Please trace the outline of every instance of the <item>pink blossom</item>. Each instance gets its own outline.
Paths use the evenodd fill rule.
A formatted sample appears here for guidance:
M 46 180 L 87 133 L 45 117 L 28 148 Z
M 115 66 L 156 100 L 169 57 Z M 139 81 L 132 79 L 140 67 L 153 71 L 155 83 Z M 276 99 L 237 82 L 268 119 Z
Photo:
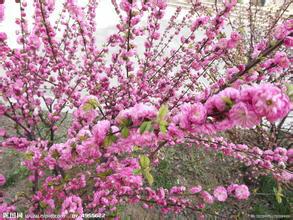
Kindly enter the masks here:
M 214 197 L 219 201 L 223 202 L 226 201 L 227 197 L 228 197 L 227 190 L 226 191 L 225 187 L 221 186 L 219 186 L 216 188 L 215 189 L 213 193 Z
M 287 47 L 291 48 L 293 45 L 293 37 L 288 36 L 288 38 L 287 36 L 284 40 L 284 45 Z
M 227 189 L 228 194 L 233 194 L 235 190 L 239 185 L 237 184 L 232 184 L 228 186 Z
M 232 104 L 237 101 L 238 101 L 239 97 L 240 94 L 238 90 L 233 88 L 228 88 L 218 93 L 220 94 L 215 95 L 208 99 L 206 103 L 205 102 L 205 106 L 207 109 L 208 114 L 212 113 L 216 110 L 220 112 L 221 112 L 229 108 L 230 106 L 230 104 Z
M 205 17 L 200 17 L 195 20 L 192 24 L 190 29 L 192 30 L 190 31 L 195 31 L 199 26 L 203 26 L 204 25 L 208 22 L 209 18 L 210 17 L 203 16 Z
M 279 66 L 283 68 L 288 68 L 289 66 L 290 61 L 289 60 L 286 53 L 282 52 L 277 52 L 274 57 L 274 62 Z
M 4 12 L 5 8 L 4 4 L 0 4 L 0 24 L 4 19 L 5 13 Z
M 203 188 L 199 185 L 200 186 L 195 186 L 190 189 L 190 193 L 194 194 L 199 193 L 202 189 Z
M 31 47 L 31 48 L 35 49 L 39 48 L 41 43 L 39 37 L 33 34 L 29 36 L 29 43 Z
M 206 110 L 204 106 L 200 103 L 195 103 L 197 104 L 188 104 L 182 105 L 181 110 L 179 117 L 179 119 L 180 127 L 186 129 L 190 128 L 193 125 L 197 124 L 201 124 L 205 121 L 206 117 Z
M 246 85 L 242 86 L 240 94 L 240 100 L 245 103 L 251 103 L 252 100 L 255 95 L 255 94 L 257 90 L 257 88 L 250 86 L 249 86 Z
M 214 48 L 216 53 L 220 53 L 219 54 L 223 52 L 221 50 L 225 50 L 228 46 L 228 40 L 225 38 L 221 38 L 215 46 L 215 48 Z M 216 52 L 217 49 L 222 49 L 218 51 Z
M 167 3 L 166 0 L 153 0 L 153 3 L 157 5 L 161 10 L 165 9 L 167 7 Z
M 0 128 L 0 137 L 4 137 L 6 134 L 6 130 L 2 128 Z
M 76 0 L 67 0 L 67 5 L 68 3 L 67 7 L 68 11 L 75 17 L 75 19 L 79 20 L 79 22 L 83 23 L 83 20 L 82 19 L 84 15 L 83 12 L 82 8 L 78 6 Z M 49 8 L 53 6 L 54 8 L 54 3 L 55 3 L 54 1 L 49 4 Z
M 168 127 L 168 133 L 171 137 L 175 137 L 182 138 L 184 137 L 184 132 L 173 123 L 170 123 Z
M 250 128 L 260 123 L 260 119 L 251 108 L 242 102 L 238 102 L 240 103 L 235 104 L 229 112 L 229 116 L 235 124 L 235 125 L 239 125 L 245 128 Z
M 7 34 L 4 32 L 0 32 L 0 42 L 3 41 L 5 41 L 7 38 Z
M 275 32 L 274 33 L 274 37 L 278 40 L 283 40 L 286 36 L 287 38 L 288 32 L 289 34 L 291 30 L 292 32 L 292 27 L 293 19 L 290 19 L 288 20 L 276 28 Z
M 0 186 L 2 186 L 6 183 L 6 179 L 4 175 L 0 174 Z
M 230 38 L 234 41 L 239 41 L 241 39 L 241 35 L 237 32 L 232 32 Z
M 285 117 L 288 113 L 291 107 L 290 102 L 287 96 L 283 94 L 279 88 L 274 86 L 270 84 L 263 84 L 258 87 L 252 99 L 252 105 L 256 113 L 260 116 L 265 116 L 269 121 L 273 122 L 280 118 L 281 118 Z
M 7 213 L 14 212 L 16 211 L 16 207 L 12 205 L 10 205 L 6 203 L 1 203 L 0 206 L 0 213 L 2 216 L 2 213 Z
M 202 191 L 200 194 L 204 201 L 209 204 L 213 204 L 214 200 L 213 196 L 209 193 L 206 191 Z
M 265 51 L 265 49 L 267 46 L 267 42 L 264 40 L 261 41 L 257 44 L 254 46 L 254 50 L 252 54 L 252 58 L 256 58 L 264 49 Z
M 53 10 L 55 5 L 55 1 L 57 0 L 49 0 L 45 3 L 47 3 L 47 6 L 49 10 Z
M 155 118 L 157 114 L 157 110 L 154 106 L 140 103 L 138 104 L 135 105 L 135 106 L 125 110 L 121 111 L 116 118 L 116 120 L 118 123 L 122 123 L 124 119 L 131 119 L 133 124 L 135 125 L 139 125 L 143 120 L 148 119 L 150 120 Z
M 228 68 L 227 70 L 226 77 L 227 79 L 231 79 L 235 74 L 239 72 L 239 69 L 236 67 L 231 67 L 233 68 Z
M 293 149 L 291 148 L 287 150 L 288 164 L 289 162 L 289 164 L 293 162 Z
M 175 186 L 170 189 L 170 194 L 179 194 L 185 191 L 187 189 L 183 186 Z
M 281 175 L 281 179 L 287 182 L 290 182 L 293 178 L 293 174 L 289 172 L 284 170 L 285 171 L 282 171 Z
M 82 201 L 80 197 L 74 195 L 66 198 L 62 204 L 62 207 L 61 214 L 66 216 L 67 215 L 71 213 L 83 214 L 83 212 Z
M 122 0 L 120 4 L 121 9 L 128 13 L 130 12 L 128 11 L 130 11 L 132 6 L 129 2 L 128 0 Z
M 250 194 L 248 187 L 246 185 L 242 184 L 242 185 L 237 186 L 235 190 L 235 194 L 236 198 L 240 200 L 244 200 L 249 199 L 247 198 L 251 195 Z
M 96 143 L 100 145 L 101 144 L 102 144 L 105 138 L 109 131 L 110 127 L 110 122 L 106 120 L 102 120 L 104 121 L 100 121 L 97 123 L 98 124 L 94 126 L 93 131 L 93 135 Z
M 225 0 L 224 2 L 226 6 L 226 7 L 230 8 L 236 5 L 237 4 L 237 0 Z
M 231 36 L 227 43 L 227 47 L 231 49 L 236 47 L 240 40 L 241 40 L 241 36 L 240 34 L 236 32 L 232 32 Z
M 196 214 L 196 219 L 199 220 L 205 220 L 206 219 L 204 214 L 203 213 L 200 213 Z

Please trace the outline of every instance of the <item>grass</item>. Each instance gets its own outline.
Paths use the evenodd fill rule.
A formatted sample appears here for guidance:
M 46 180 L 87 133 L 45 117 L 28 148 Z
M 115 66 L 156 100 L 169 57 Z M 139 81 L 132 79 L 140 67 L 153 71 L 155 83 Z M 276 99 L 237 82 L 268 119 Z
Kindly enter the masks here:
M 264 200 L 268 201 L 268 203 L 262 203 L 256 204 L 254 208 L 252 213 L 255 215 L 269 215 L 267 214 L 276 215 L 283 215 L 287 216 L 291 214 L 291 208 L 293 204 L 293 193 L 291 190 L 285 189 L 282 190 L 284 195 L 281 200 L 278 201 L 275 194 L 274 189 L 277 189 L 277 182 L 271 177 L 273 176 L 265 176 L 260 179 L 259 184 L 259 191 L 262 195 Z

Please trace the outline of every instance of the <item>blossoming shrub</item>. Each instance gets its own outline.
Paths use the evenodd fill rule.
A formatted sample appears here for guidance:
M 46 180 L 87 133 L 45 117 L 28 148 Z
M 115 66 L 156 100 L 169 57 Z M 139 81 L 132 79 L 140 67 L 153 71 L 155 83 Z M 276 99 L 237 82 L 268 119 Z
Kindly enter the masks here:
M 80 7 L 75 1 L 67 0 L 56 23 L 52 21 L 55 9 L 55 1 L 34 0 L 34 25 L 29 29 L 26 11 L 27 1 L 20 2 L 21 18 L 16 21 L 20 28 L 18 35 L 19 49 L 8 46 L 6 33 L 0 32 L 1 64 L 4 71 L 0 87 L 1 96 L 0 115 L 14 122 L 14 135 L 1 128 L 2 147 L 13 148 L 23 153 L 23 163 L 30 171 L 29 179 L 32 184 L 32 193 L 23 197 L 31 202 L 27 213 L 34 214 L 51 213 L 81 219 L 83 213 L 95 213 L 103 215 L 112 215 L 120 204 L 139 203 L 145 208 L 159 207 L 163 213 L 173 212 L 178 213 L 185 209 L 191 210 L 201 218 L 210 204 L 247 200 L 251 193 L 247 185 L 232 183 L 209 190 L 204 185 L 184 186 L 175 185 L 169 189 L 152 187 L 154 180 L 152 170 L 159 160 L 158 153 L 162 148 L 179 145 L 199 148 L 220 153 L 227 157 L 231 157 L 256 170 L 253 175 L 271 175 L 281 183 L 291 181 L 292 173 L 287 170 L 287 164 L 292 162 L 292 150 L 281 146 L 275 146 L 270 150 L 264 150 L 260 147 L 232 142 L 220 135 L 234 128 L 250 129 L 263 123 L 273 123 L 287 116 L 292 107 L 291 100 L 292 86 L 283 84 L 286 77 L 272 82 L 267 80 L 273 74 L 283 73 L 288 76 L 289 61 L 286 48 L 292 47 L 292 20 L 287 20 L 275 27 L 265 43 L 261 42 L 254 48 L 253 55 L 247 63 L 223 68 L 221 64 L 243 42 L 241 33 L 233 32 L 227 37 L 224 30 L 236 1 L 225 1 L 216 14 L 204 16 L 196 11 L 204 11 L 201 3 L 192 1 L 190 11 L 180 18 L 182 8 L 177 8 L 164 30 L 160 26 L 168 4 L 163 0 L 138 1 L 132 0 L 111 1 L 120 20 L 115 33 L 111 34 L 104 44 L 96 41 L 96 9 L 99 1 L 89 0 L 86 7 Z M 71 112 L 73 117 L 65 141 L 60 143 L 58 130 Z M 0 207 L 0 212 L 10 212 L 17 208 L 4 201 Z M 178 47 L 170 48 L 170 43 L 173 39 L 181 41 Z M 1 185 L 5 184 L 5 176 L 0 176 Z M 189 35 L 181 33 L 187 26 Z M 143 45 L 138 44 L 138 39 L 144 40 Z M 259 72 L 251 77 L 252 70 Z M 221 75 L 220 80 L 212 75 Z M 201 39 L 196 36 L 203 32 Z

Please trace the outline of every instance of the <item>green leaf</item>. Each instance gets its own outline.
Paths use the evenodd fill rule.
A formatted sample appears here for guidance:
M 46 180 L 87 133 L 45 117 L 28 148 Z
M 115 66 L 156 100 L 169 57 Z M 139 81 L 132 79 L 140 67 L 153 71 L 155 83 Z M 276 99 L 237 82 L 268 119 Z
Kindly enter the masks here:
M 160 131 L 165 134 L 167 133 L 167 128 L 165 124 L 160 123 Z
M 85 141 L 89 138 L 85 135 L 82 136 L 81 137 L 80 135 L 79 140 L 83 142 L 84 141 Z
M 271 45 L 272 47 L 276 45 L 277 43 L 277 41 L 276 40 L 272 40 L 270 43 L 270 47 Z
M 282 202 L 282 200 L 283 194 L 281 194 L 277 193 L 276 195 L 275 193 L 275 196 L 277 203 L 281 204 Z
M 222 152 L 219 152 L 218 154 L 217 152 L 217 156 L 219 159 L 223 159 L 224 155 Z
M 70 181 L 70 176 L 67 174 L 65 174 L 64 178 L 64 182 L 66 182 L 66 183 Z
M 238 27 L 238 32 L 242 33 L 240 34 L 245 34 L 246 32 L 244 28 L 245 27 L 240 27 L 239 29 Z
M 103 144 L 105 147 L 109 146 L 117 140 L 117 137 L 115 135 L 111 134 L 107 136 L 106 137 L 104 140 Z
M 42 201 L 39 203 L 41 208 L 44 209 L 45 209 L 49 206 L 44 202 Z
M 282 203 L 282 197 L 284 197 L 284 195 L 282 193 L 282 189 L 280 185 L 278 185 L 277 190 L 274 186 L 273 191 L 275 192 L 275 196 L 277 203 L 280 203 L 278 204 Z
M 153 176 L 151 174 L 149 171 L 150 170 L 144 170 L 143 174 L 145 178 L 150 186 L 153 184 L 154 180 Z
M 128 127 L 132 125 L 132 120 L 130 119 L 123 119 L 120 124 L 123 126 L 121 127 Z
M 159 122 L 163 120 L 168 113 L 169 112 L 168 107 L 168 106 L 164 104 L 164 105 L 161 106 L 158 113 L 157 119 Z
M 222 97 L 222 99 L 226 104 L 228 107 L 232 107 L 233 105 L 233 104 L 232 100 L 228 97 Z
M 146 131 L 147 123 L 149 122 L 146 121 L 141 124 L 139 130 L 140 128 L 140 132 L 141 134 L 145 132 Z
M 30 153 L 25 153 L 24 155 L 24 159 L 27 160 L 32 160 L 34 156 L 34 153 L 32 152 L 28 152 Z
M 287 90 L 287 92 L 286 92 L 291 101 L 293 101 L 293 84 L 286 83 L 288 84 L 286 84 Z
M 123 127 L 121 131 L 121 133 L 122 137 L 127 138 L 129 135 L 129 129 L 127 127 Z
M 142 148 L 138 146 L 134 146 L 133 149 L 134 153 L 136 151 L 140 151 L 141 149 Z
M 134 171 L 133 169 L 133 174 L 136 175 L 138 175 L 142 173 L 142 170 L 140 169 L 135 169 Z
M 143 155 L 140 156 L 140 162 L 139 160 L 141 168 L 144 169 L 149 168 L 150 164 L 150 160 L 147 156 Z
M 84 105 L 83 105 L 82 109 L 85 111 L 87 111 L 95 109 L 99 106 L 99 102 L 98 104 L 97 100 L 93 99 L 89 99 L 89 101 L 88 99 Z
M 151 131 L 152 127 L 152 122 L 150 121 L 144 121 L 141 125 L 139 129 L 140 129 L 140 133 L 142 134 L 147 131 Z
M 56 148 L 52 153 L 52 157 L 55 159 L 58 159 L 61 155 L 60 154 L 57 150 Z
M 101 178 L 101 179 L 105 179 L 105 178 L 113 173 L 113 170 L 109 169 L 110 170 L 107 170 L 103 172 L 97 174 L 97 176 Z

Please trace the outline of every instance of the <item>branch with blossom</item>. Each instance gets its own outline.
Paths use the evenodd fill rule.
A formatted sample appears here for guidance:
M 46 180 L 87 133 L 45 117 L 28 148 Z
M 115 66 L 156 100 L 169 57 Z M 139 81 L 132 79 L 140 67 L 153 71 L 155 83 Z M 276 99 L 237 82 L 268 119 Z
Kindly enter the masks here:
M 215 202 L 227 202 L 231 200 L 247 200 L 250 194 L 248 185 L 232 183 L 226 186 L 217 186 L 211 193 L 203 186 L 175 186 L 170 189 L 154 189 L 152 172 L 158 152 L 163 148 L 180 144 L 191 145 L 201 145 L 205 148 L 234 158 L 248 167 L 255 167 L 261 175 L 272 174 L 280 183 L 292 181 L 292 173 L 287 167 L 292 161 L 292 151 L 276 145 L 274 150 L 263 150 L 258 147 L 230 142 L 219 136 L 220 132 L 228 132 L 232 129 L 249 129 L 260 125 L 263 120 L 272 123 L 286 118 L 292 108 L 292 86 L 285 86 L 283 82 L 291 61 L 286 49 L 292 47 L 292 20 L 287 20 L 275 27 L 271 37 L 252 46 L 251 57 L 247 62 L 229 66 L 225 61 L 242 44 L 246 43 L 241 34 L 235 31 L 226 36 L 225 29 L 236 1 L 225 1 L 214 15 L 206 15 L 204 7 L 197 1 L 180 21 L 181 8 L 176 9 L 164 32 L 161 24 L 168 5 L 164 0 L 137 1 L 133 0 L 113 0 L 112 3 L 120 20 L 115 33 L 111 34 L 101 50 L 95 36 L 97 29 L 95 18 L 98 1 L 90 0 L 85 8 L 70 0 L 66 0 L 56 22 L 52 23 L 57 1 L 34 0 L 34 25 L 29 29 L 25 1 L 20 1 L 21 18 L 16 21 L 20 29 L 18 40 L 21 48 L 11 48 L 7 42 L 7 33 L 0 32 L 1 66 L 5 73 L 0 78 L 0 116 L 5 117 L 15 124 L 15 134 L 1 127 L 2 147 L 15 149 L 23 153 L 23 163 L 30 171 L 29 179 L 33 185 L 28 214 L 54 213 L 69 217 L 75 213 L 81 218 L 82 213 L 91 212 L 109 215 L 122 203 L 142 203 L 144 208 L 159 207 L 163 213 L 173 212 L 177 213 L 189 208 L 198 214 L 205 213 L 205 207 Z M 72 112 L 72 120 L 64 142 L 58 143 L 59 129 L 66 119 L 68 112 Z M 0 213 L 16 209 L 12 204 L 3 203 L 0 207 Z M 280 74 L 282 81 L 270 81 L 272 74 Z M 177 47 L 170 48 L 173 38 L 180 42 Z M 5 21 L 2 1 L 0 12 L 0 19 Z M 0 184 L 4 185 L 5 177 L 0 175 Z M 198 33 L 203 33 L 202 39 L 197 39 Z M 220 79 L 216 72 L 224 73 Z M 187 26 L 188 36 L 183 33 Z M 143 38 L 143 45 L 137 42 Z

